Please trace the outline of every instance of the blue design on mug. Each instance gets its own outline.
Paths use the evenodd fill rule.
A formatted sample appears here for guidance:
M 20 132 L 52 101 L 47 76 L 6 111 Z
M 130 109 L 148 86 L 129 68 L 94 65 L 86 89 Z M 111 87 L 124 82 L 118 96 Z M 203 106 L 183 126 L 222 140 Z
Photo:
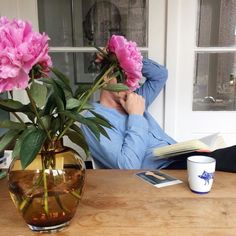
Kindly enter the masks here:
M 209 181 L 214 178 L 214 171 L 213 173 L 209 173 L 206 171 L 202 171 L 204 172 L 200 175 L 197 176 L 205 181 L 205 184 L 204 185 L 208 184 L 209 186 Z

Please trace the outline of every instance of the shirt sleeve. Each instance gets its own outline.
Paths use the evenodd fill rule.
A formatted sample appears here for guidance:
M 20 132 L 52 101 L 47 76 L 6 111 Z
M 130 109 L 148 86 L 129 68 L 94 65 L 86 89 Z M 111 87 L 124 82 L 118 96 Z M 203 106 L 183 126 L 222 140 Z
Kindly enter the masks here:
M 145 83 L 139 88 L 135 91 L 144 97 L 146 102 L 146 108 L 148 107 L 159 94 L 163 88 L 166 82 L 168 76 L 168 72 L 166 68 L 158 63 L 146 58 L 147 59 L 143 59 L 143 64 L 142 73 L 143 75 L 146 79 Z
M 129 115 L 127 122 L 127 127 L 126 131 L 122 132 L 118 127 L 111 129 L 106 129 L 107 132 L 110 138 L 110 140 L 102 135 L 99 142 L 87 127 L 83 125 L 82 129 L 86 137 L 92 156 L 105 166 L 108 168 L 125 169 L 140 169 L 144 158 L 147 145 L 148 135 L 148 125 L 146 120 L 143 116 L 139 115 Z

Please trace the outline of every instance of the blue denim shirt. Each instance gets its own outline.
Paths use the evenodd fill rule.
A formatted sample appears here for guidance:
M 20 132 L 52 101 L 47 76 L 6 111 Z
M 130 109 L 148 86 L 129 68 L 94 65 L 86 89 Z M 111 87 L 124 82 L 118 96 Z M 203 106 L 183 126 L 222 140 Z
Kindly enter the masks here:
M 104 116 L 115 127 L 112 129 L 105 128 L 107 133 L 109 134 L 110 140 L 102 135 L 100 136 L 100 143 L 86 126 L 82 126 L 83 133 L 84 133 L 90 149 L 91 154 L 98 165 L 104 168 L 135 169 L 155 169 L 164 167 L 171 163 L 169 160 L 163 160 L 153 156 L 153 148 L 164 146 L 175 143 L 175 141 L 165 133 L 156 121 L 147 110 L 144 113 L 144 115 L 133 115 L 123 114 L 112 108 L 105 107 L 99 103 L 94 103 L 94 111 Z M 144 84 L 138 89 L 134 91 L 141 95 L 145 98 L 146 105 L 146 110 L 158 95 L 164 86 L 168 75 L 166 68 L 149 59 L 144 59 L 142 73 L 146 80 Z M 91 114 L 87 112 L 87 116 L 91 116 Z

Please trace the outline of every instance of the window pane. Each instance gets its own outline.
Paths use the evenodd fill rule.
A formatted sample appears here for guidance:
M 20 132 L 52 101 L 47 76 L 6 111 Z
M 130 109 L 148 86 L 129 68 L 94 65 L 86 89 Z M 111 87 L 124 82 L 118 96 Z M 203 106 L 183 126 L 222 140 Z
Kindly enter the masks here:
M 71 11 L 72 6 L 70 0 L 59 0 L 61 1 L 55 0 L 39 0 L 38 3 L 38 9 L 39 27 L 39 31 L 42 32 L 46 32 L 49 36 L 51 40 L 50 41 L 50 46 L 72 46 L 73 44 L 72 26 Z
M 51 0 L 49 1 L 43 0 L 38 1 L 39 22 L 40 32 L 46 32 L 51 38 L 50 46 L 57 46 L 61 47 L 66 46 L 75 46 L 82 47 L 95 45 L 100 46 L 105 46 L 108 38 L 113 34 L 118 34 L 125 35 L 128 39 L 136 41 L 139 46 L 147 46 L 147 0 L 128 0 L 130 1 L 122 0 L 98 1 L 96 0 L 60 0 L 60 4 L 58 4 L 58 0 Z M 91 63 L 94 58 L 94 52 L 69 53 L 59 52 L 57 53 L 51 53 L 53 61 L 53 66 L 58 68 L 68 76 L 74 85 L 81 83 L 91 83 L 96 75 L 96 70 Z
M 82 6 L 84 42 L 84 46 L 94 45 L 103 46 L 106 44 L 107 40 L 112 34 L 116 34 L 123 35 L 130 40 L 136 41 L 138 45 L 143 47 L 147 46 L 147 12 L 146 0 L 138 0 L 134 1 L 120 0 L 101 1 L 91 0 L 82 0 Z
M 214 110 L 236 110 L 236 53 L 197 53 L 195 65 L 196 65 L 196 74 L 194 83 L 193 100 L 193 111 Z
M 40 32 L 46 32 L 51 38 L 50 46 L 79 46 L 79 47 L 95 45 L 100 46 L 105 46 L 108 38 L 113 34 L 119 34 L 123 35 L 129 39 L 137 42 L 138 46 L 143 47 L 147 46 L 147 0 L 118 0 L 103 1 L 91 0 L 42 0 L 38 0 L 39 24 Z
M 53 67 L 55 67 L 67 75 L 73 85 L 78 85 L 80 83 L 91 83 L 95 77 L 96 75 L 96 71 L 93 67 L 93 65 L 92 61 L 94 58 L 94 53 L 83 53 L 85 52 L 77 53 L 63 53 L 59 52 L 61 53 L 50 53 L 51 58 L 52 56 L 53 63 Z
M 98 72 L 96 67 L 93 62 L 95 54 L 94 52 L 68 53 L 64 53 L 61 52 L 57 53 L 49 53 L 52 58 L 53 63 L 53 67 L 55 67 L 61 71 L 66 75 L 67 75 L 71 82 L 74 89 L 80 83 L 92 83 L 93 81 L 96 77 Z M 147 58 L 147 52 L 143 52 L 142 55 Z
M 236 39 L 235 35 L 236 29 L 236 0 L 199 0 L 198 28 L 197 46 L 201 47 L 214 46 L 232 46 L 236 44 Z

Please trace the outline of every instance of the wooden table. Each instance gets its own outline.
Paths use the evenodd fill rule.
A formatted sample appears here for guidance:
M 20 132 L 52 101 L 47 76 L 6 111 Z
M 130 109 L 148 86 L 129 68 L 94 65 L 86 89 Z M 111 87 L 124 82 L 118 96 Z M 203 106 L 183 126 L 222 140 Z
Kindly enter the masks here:
M 87 170 L 87 179 L 83 199 L 78 209 L 76 214 L 69 227 L 60 232 L 56 233 L 56 235 L 66 236 L 70 235 L 87 236 L 125 235 L 129 236 L 184 235 L 236 235 L 236 174 L 220 172 L 216 173 L 212 190 L 209 194 L 201 195 L 194 194 L 188 189 L 186 171 L 162 171 L 183 180 L 182 184 L 160 188 L 155 188 L 134 175 L 139 171 L 111 170 Z M 0 181 L 0 235 L 9 236 L 16 236 L 38 235 L 29 230 L 21 217 L 17 212 L 11 201 L 7 191 L 6 179 Z

